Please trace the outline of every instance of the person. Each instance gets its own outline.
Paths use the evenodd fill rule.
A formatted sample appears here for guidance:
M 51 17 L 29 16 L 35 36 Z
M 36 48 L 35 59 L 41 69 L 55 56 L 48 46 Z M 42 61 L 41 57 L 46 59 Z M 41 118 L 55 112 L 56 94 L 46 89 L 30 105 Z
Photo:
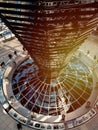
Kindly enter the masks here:
M 16 66 L 17 64 L 14 60 L 12 63 Z
M 8 56 L 11 61 L 14 65 L 18 64 L 14 61 L 13 56 L 12 54 L 8 54 Z M 16 53 L 17 53 L 17 52 L 16 51 Z
M 15 49 L 14 54 L 16 57 L 17 55 L 17 51 Z
M 12 57 L 12 54 L 8 54 L 9 59 L 12 59 L 13 55 Z
M 63 122 L 65 129 L 66 130 L 68 130 L 68 126 L 67 123 L 65 119 L 65 115 L 63 113 L 61 121 Z
M 0 64 L 3 69 L 5 66 L 5 62 L 3 62 Z
M 26 51 L 26 49 L 27 48 L 23 47 L 23 51 Z
M 62 118 L 62 119 L 60 120 L 65 121 L 65 115 L 63 113 Z
M 86 109 L 91 108 L 91 102 L 89 101 L 88 100 L 85 107 L 88 108 Z
M 17 125 L 17 129 L 20 130 L 22 130 L 22 126 L 21 123 L 18 123 Z

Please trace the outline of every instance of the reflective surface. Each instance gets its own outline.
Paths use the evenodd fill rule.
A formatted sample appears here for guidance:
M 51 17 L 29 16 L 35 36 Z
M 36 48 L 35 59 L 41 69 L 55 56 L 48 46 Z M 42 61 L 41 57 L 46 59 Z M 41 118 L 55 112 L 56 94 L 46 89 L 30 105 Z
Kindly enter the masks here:
M 56 79 L 51 79 L 50 83 L 49 84 L 47 80 L 48 75 L 47 71 L 44 75 L 45 78 L 44 79 L 39 70 L 39 68 L 33 60 L 29 59 L 28 59 L 18 66 L 13 75 L 12 82 L 12 86 L 13 92 L 15 96 L 23 106 L 24 106 L 31 111 L 35 111 L 34 112 L 46 115 L 59 115 L 67 112 L 68 113 L 73 111 L 82 106 L 89 97 L 91 93 L 92 89 L 93 82 L 92 79 L 92 74 L 86 65 L 78 58 L 73 56 L 70 61 L 61 71 L 59 75 Z
M 63 0 L 54 0 L 56 1 L 47 0 L 41 1 L 43 0 L 37 0 L 35 1 L 29 0 L 22 1 L 24 0 L 13 0 L 9 1 L 5 0 L 1 0 L 3 1 L 0 1 L 0 16 L 4 22 L 12 31 L 24 47 L 28 52 L 32 58 L 36 60 L 38 67 L 39 65 L 41 75 L 43 75 L 43 79 L 45 78 L 44 73 L 48 72 L 48 82 L 52 81 L 51 80 L 51 77 L 56 79 L 58 77 L 59 73 L 68 61 L 69 57 L 71 57 L 73 51 L 75 51 L 84 41 L 98 24 L 98 1 L 96 0 L 90 1 L 92 0 L 74 0 L 76 1 L 70 0 L 69 1 Z

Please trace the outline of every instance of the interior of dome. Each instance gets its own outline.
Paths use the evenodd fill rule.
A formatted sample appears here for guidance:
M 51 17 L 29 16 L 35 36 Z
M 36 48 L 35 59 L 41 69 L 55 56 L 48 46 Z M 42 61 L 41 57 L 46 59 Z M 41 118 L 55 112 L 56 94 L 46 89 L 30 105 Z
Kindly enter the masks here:
M 9 115 L 16 121 L 26 126 L 31 129 L 38 129 L 42 130 L 53 129 L 60 129 L 64 130 L 78 128 L 84 124 L 89 120 L 93 119 L 97 113 L 98 104 L 97 97 L 97 82 L 98 76 L 97 72 L 98 58 L 97 48 L 98 40 L 98 1 L 94 0 L 79 0 L 75 1 L 71 0 L 54 1 L 48 0 L 39 0 L 35 1 L 29 0 L 8 0 L 2 0 L 0 3 L 0 17 L 5 28 L 6 28 L 10 31 L 6 31 L 0 33 L 1 51 L 2 49 L 2 45 L 9 59 L 5 58 L 0 59 L 1 69 L 1 83 L 0 96 L 1 105 L 4 111 Z M 17 45 L 18 42 L 20 47 L 17 51 L 13 46 L 13 44 Z M 6 37 L 11 31 L 11 37 Z M 8 45 L 10 49 L 7 51 Z

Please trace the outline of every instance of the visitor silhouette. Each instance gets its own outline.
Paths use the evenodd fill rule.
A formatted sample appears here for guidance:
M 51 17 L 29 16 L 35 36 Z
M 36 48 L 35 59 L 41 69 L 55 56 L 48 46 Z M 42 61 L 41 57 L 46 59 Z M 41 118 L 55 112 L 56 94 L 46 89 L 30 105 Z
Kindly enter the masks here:
M 22 126 L 21 123 L 18 123 L 17 125 L 17 129 L 20 130 L 22 130 Z

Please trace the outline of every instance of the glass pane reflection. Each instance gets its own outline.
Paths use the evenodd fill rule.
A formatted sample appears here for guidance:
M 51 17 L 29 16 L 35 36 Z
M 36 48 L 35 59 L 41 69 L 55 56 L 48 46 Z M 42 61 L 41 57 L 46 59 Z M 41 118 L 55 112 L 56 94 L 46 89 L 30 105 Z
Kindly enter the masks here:
M 42 75 L 40 75 L 39 69 L 35 62 L 33 60 L 29 59 L 28 59 L 19 65 L 13 75 L 12 82 L 12 86 L 13 92 L 14 94 L 21 104 L 31 111 L 33 111 L 37 113 L 48 115 L 58 115 L 66 112 L 67 113 L 71 112 L 75 110 L 85 103 L 85 102 L 89 97 L 91 93 L 92 89 L 93 80 L 92 79 L 92 74 L 86 65 L 79 59 L 75 57 L 72 57 L 72 58 L 68 64 L 63 68 L 59 75 L 59 77 L 54 80 L 52 78 L 50 84 L 46 82 L 44 82 L 48 80 L 45 75 L 45 78 L 41 78 Z M 36 70 L 34 69 L 36 66 Z M 17 97 L 18 94 L 18 99 Z

